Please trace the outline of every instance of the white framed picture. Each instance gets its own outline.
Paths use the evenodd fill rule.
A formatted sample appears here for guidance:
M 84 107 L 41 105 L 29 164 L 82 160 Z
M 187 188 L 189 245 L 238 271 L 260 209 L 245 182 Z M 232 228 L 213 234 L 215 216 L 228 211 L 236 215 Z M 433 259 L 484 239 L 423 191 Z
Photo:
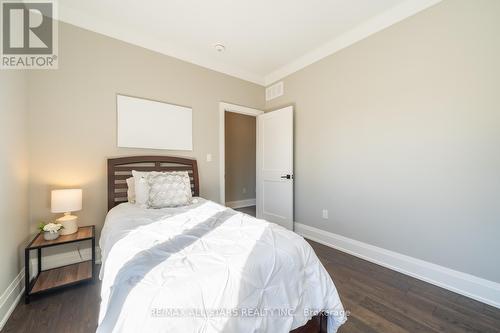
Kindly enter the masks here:
M 138 148 L 162 149 L 171 150 L 192 150 L 192 108 L 146 99 L 117 94 L 117 147 Z

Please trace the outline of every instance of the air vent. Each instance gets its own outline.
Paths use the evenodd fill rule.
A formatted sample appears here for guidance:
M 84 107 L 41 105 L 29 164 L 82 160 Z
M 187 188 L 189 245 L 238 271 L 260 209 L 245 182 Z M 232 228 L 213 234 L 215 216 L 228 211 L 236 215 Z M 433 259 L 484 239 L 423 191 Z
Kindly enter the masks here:
M 283 81 L 281 81 L 279 82 L 266 88 L 266 101 L 269 101 L 278 97 L 282 96 L 284 93 L 284 85 Z

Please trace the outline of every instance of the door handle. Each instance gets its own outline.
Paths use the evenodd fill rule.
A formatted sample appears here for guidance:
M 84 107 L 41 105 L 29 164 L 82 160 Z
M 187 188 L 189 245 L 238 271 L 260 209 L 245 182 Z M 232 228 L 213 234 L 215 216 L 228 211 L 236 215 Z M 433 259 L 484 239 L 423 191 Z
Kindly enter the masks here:
M 293 175 L 288 174 L 286 175 L 281 176 L 282 179 L 293 179 Z

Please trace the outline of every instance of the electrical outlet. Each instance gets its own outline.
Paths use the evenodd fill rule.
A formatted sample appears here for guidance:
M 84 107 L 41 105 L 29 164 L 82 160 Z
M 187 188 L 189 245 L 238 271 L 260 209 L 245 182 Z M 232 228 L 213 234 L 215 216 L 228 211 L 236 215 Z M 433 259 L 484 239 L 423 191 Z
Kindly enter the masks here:
M 322 212 L 322 218 L 324 219 L 328 219 L 328 211 L 327 209 L 323 209 Z
M 243 187 L 242 189 L 242 193 L 245 194 L 247 193 L 247 191 L 246 187 Z

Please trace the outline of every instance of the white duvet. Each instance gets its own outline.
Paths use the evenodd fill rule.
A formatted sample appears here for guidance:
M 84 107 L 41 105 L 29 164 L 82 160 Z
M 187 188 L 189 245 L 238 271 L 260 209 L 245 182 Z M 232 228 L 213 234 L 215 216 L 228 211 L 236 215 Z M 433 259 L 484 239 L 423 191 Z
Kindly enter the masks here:
M 101 302 L 98 332 L 261 332 L 284 333 L 303 325 L 316 313 L 323 310 L 329 312 L 328 333 L 334 332 L 345 320 L 343 308 L 333 282 L 310 246 L 302 237 L 277 225 L 242 214 L 212 202 L 197 198 L 191 206 L 172 209 L 145 209 L 126 203 L 113 208 L 108 214 L 101 236 L 102 266 L 100 274 L 102 281 Z

